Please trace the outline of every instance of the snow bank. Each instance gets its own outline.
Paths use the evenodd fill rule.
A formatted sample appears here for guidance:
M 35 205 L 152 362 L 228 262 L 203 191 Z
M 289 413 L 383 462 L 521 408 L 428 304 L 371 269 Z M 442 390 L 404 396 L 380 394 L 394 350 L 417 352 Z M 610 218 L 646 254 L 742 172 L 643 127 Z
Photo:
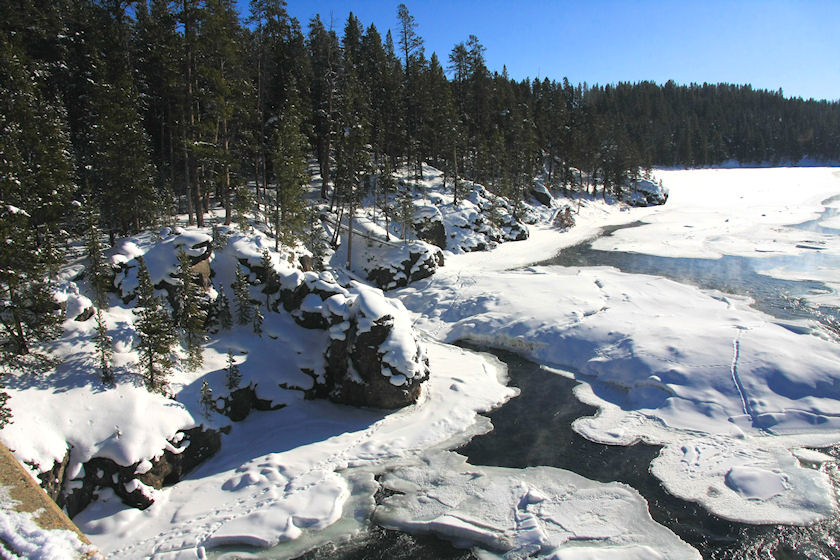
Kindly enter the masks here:
M 594 482 L 570 472 L 549 467 L 515 469 L 469 465 L 463 457 L 453 453 L 439 453 L 425 459 L 423 463 L 391 469 L 381 478 L 382 486 L 397 493 L 385 498 L 374 514 L 377 522 L 387 527 L 413 532 L 434 533 L 461 546 L 479 545 L 512 558 L 701 558 L 698 552 L 651 519 L 645 500 L 633 489 L 623 484 Z
M 146 557 L 152 549 L 157 554 L 192 554 L 194 558 L 206 547 L 233 543 L 263 547 L 336 523 L 339 515 L 354 516 L 342 508 L 348 497 L 347 469 L 384 468 L 392 461 L 415 457 L 431 447 L 457 445 L 475 433 L 489 430 L 489 421 L 477 414 L 497 406 L 516 393 L 502 384 L 504 370 L 498 362 L 460 349 L 430 342 L 428 351 L 434 374 L 422 402 L 390 414 L 342 406 L 323 401 L 292 400 L 284 409 L 251 416 L 232 426 L 231 433 L 223 439 L 224 452 L 208 460 L 187 479 L 161 492 L 165 495 L 144 512 L 127 509 L 112 498 L 98 501 L 74 519 L 108 557 L 128 559 Z

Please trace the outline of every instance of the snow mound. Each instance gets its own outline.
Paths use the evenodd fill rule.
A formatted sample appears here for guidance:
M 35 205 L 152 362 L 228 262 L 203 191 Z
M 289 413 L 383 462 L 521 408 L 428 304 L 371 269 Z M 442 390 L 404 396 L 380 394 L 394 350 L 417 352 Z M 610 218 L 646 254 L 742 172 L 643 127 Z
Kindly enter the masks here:
M 806 524 L 831 515 L 835 508 L 832 486 L 827 475 L 822 470 L 802 467 L 790 451 L 769 438 L 735 439 L 717 436 L 708 436 L 675 442 L 664 447 L 660 454 L 652 463 L 651 472 L 661 480 L 669 492 L 684 499 L 698 502 L 717 515 L 749 523 L 777 523 Z

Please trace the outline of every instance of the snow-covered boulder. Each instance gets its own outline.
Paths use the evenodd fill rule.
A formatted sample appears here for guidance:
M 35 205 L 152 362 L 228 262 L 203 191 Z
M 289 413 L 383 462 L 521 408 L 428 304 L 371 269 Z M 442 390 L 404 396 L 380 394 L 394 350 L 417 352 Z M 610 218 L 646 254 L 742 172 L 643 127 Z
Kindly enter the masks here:
M 413 227 L 418 238 L 443 249 L 446 249 L 446 233 L 443 221 L 443 216 L 440 210 L 433 204 L 427 204 L 420 201 L 414 201 L 414 212 Z
M 668 198 L 668 190 L 661 184 L 648 179 L 639 179 L 628 181 L 624 186 L 625 197 L 623 197 L 624 201 L 633 206 L 652 206 L 665 204 Z
M 383 290 L 388 290 L 407 286 L 410 283 L 433 275 L 439 266 L 443 266 L 444 259 L 442 251 L 437 247 L 423 241 L 414 241 L 406 243 L 397 243 L 387 247 L 381 247 L 376 258 L 370 258 L 365 268 L 367 275 L 367 279 Z
M 553 197 L 546 186 L 541 183 L 536 183 L 530 187 L 529 191 L 532 197 L 538 202 L 544 206 L 548 207 L 552 207 L 554 198 Z
M 429 378 L 429 365 L 425 350 L 415 336 L 407 310 L 399 301 L 386 298 L 381 291 L 354 283 L 353 297 L 346 320 L 331 329 L 331 342 L 326 354 L 326 389 L 331 400 L 341 403 L 389 409 L 399 408 L 416 402 L 420 395 L 422 383 Z

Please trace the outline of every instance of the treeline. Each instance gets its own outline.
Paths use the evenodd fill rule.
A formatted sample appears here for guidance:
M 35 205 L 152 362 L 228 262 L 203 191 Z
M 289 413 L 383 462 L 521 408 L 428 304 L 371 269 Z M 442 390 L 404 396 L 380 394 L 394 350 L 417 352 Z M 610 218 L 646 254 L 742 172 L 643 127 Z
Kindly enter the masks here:
M 731 160 L 748 163 L 795 163 L 805 158 L 821 161 L 837 162 L 840 158 L 840 103 L 784 97 L 782 91 L 755 90 L 750 85 L 710 84 L 679 86 L 670 81 L 662 86 L 649 82 L 635 84 L 621 83 L 614 86 L 595 86 L 584 93 L 587 102 L 603 120 L 620 123 L 628 139 L 639 152 L 643 165 L 680 166 L 708 166 Z
M 113 235 L 135 232 L 166 214 L 183 210 L 200 226 L 213 201 L 225 206 L 227 223 L 238 205 L 244 213 L 254 204 L 244 184 L 253 182 L 259 203 L 267 204 L 266 185 L 299 180 L 302 167 L 287 154 L 313 154 L 319 162 L 323 197 L 352 188 L 358 174 L 375 167 L 413 165 L 420 173 L 422 160 L 435 164 L 453 178 L 463 177 L 488 184 L 494 192 L 518 198 L 535 176 L 546 172 L 553 185 L 571 185 L 579 168 L 614 191 L 640 169 L 660 165 L 711 165 L 731 158 L 741 161 L 795 161 L 805 156 L 829 160 L 840 159 L 840 107 L 837 103 L 785 99 L 780 92 L 757 91 L 747 86 L 637 83 L 590 87 L 545 79 L 516 81 L 486 68 L 483 46 L 475 35 L 454 46 L 443 61 L 434 53 L 427 57 L 416 23 L 404 4 L 397 7 L 395 36 L 365 25 L 351 14 L 339 34 L 316 16 L 304 25 L 289 16 L 281 0 L 252 0 L 248 16 L 241 18 L 232 0 L 9 0 L 0 9 L 3 31 L 4 124 L 17 130 L 3 135 L 12 152 L 24 146 L 47 194 L 42 204 L 59 207 L 72 194 L 85 193 L 99 208 L 104 227 Z M 279 205 L 291 232 L 302 227 L 295 190 Z M 3 200 L 14 204 L 14 197 L 4 187 Z M 30 178 L 25 189 L 38 189 Z
M 316 159 L 320 168 L 321 196 L 352 219 L 360 200 L 361 178 L 377 176 L 385 207 L 397 197 L 392 171 L 406 166 L 420 176 L 424 160 L 443 170 L 458 201 L 466 178 L 486 185 L 494 192 L 520 201 L 536 176 L 544 176 L 552 186 L 579 191 L 599 184 L 604 193 L 621 191 L 627 179 L 654 165 L 708 165 L 729 159 L 775 162 L 810 158 L 840 160 L 840 106 L 836 103 L 785 99 L 780 92 L 754 91 L 748 86 L 638 83 L 591 87 L 546 79 L 517 81 L 487 68 L 482 43 L 472 34 L 442 58 L 427 54 L 416 23 L 405 4 L 397 6 L 394 33 L 366 25 L 350 13 L 340 33 L 316 17 L 303 24 L 287 14 L 283 0 L 252 0 L 244 18 L 231 0 L 7 0 L 0 4 L 0 161 L 0 307 L 4 355 L 27 356 L 29 342 L 55 334 L 57 322 L 45 319 L 52 304 L 43 280 L 61 263 L 59 244 L 79 203 L 113 240 L 184 213 L 199 227 L 213 206 L 224 207 L 224 221 L 260 215 L 280 243 L 307 238 L 307 160 Z

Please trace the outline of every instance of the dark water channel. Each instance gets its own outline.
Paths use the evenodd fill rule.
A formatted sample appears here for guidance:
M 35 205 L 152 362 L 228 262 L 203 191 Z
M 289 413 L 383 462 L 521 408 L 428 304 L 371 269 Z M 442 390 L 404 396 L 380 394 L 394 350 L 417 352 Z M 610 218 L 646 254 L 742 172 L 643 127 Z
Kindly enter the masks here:
M 491 352 L 507 364 L 511 383 L 521 389 L 521 395 L 489 414 L 495 430 L 473 440 L 457 451 L 466 456 L 471 464 L 522 468 L 541 465 L 562 468 L 600 482 L 618 481 L 633 486 L 647 501 L 653 519 L 699 550 L 704 558 L 717 560 L 730 559 L 826 560 L 840 558 L 840 526 L 837 518 L 806 527 L 752 525 L 728 521 L 712 515 L 697 504 L 676 498 L 667 493 L 649 470 L 650 463 L 659 451 L 659 447 L 640 444 L 629 446 L 612 446 L 593 443 L 572 430 L 571 424 L 577 417 L 593 415 L 595 408 L 577 401 L 572 392 L 577 381 L 548 372 L 536 364 L 505 351 L 471 348 Z M 840 458 L 840 447 L 823 451 Z

